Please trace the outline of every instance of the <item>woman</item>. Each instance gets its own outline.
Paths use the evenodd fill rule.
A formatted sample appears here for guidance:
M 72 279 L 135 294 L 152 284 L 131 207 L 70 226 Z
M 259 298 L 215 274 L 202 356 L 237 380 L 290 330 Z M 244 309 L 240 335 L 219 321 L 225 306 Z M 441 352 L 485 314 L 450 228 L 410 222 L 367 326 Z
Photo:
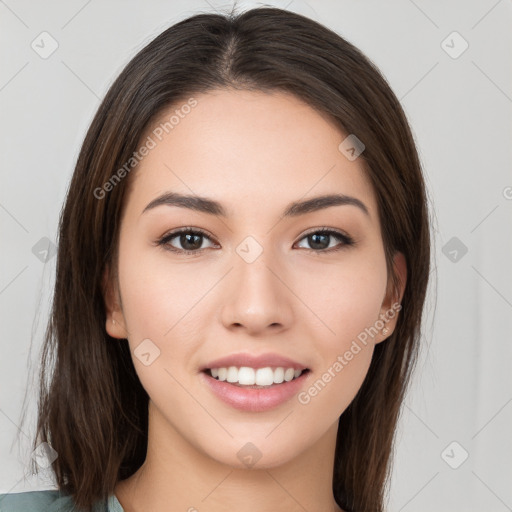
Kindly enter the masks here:
M 38 423 L 34 449 L 47 453 L 60 490 L 0 496 L 0 510 L 88 510 L 142 511 L 195 510 L 382 511 L 397 418 L 416 356 L 429 271 L 430 242 L 426 193 L 417 151 L 403 109 L 379 71 L 359 50 L 333 32 L 306 17 L 276 8 L 258 8 L 236 15 L 199 14 L 168 28 L 134 57 L 108 91 L 85 138 L 61 216 L 54 304 L 43 352 Z

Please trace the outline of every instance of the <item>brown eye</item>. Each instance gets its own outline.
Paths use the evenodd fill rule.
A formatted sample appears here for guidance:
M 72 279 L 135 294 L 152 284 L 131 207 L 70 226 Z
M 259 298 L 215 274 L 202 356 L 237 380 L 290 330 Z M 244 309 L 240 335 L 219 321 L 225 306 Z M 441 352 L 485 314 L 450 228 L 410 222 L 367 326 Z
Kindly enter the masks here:
M 354 242 L 352 238 L 338 231 L 324 229 L 311 232 L 300 240 L 306 240 L 310 247 L 304 247 L 308 250 L 316 252 L 328 252 L 335 251 L 354 244 Z M 338 243 L 331 244 L 336 239 Z
M 202 231 L 194 229 L 187 229 L 189 228 L 171 232 L 163 237 L 158 241 L 158 245 L 164 247 L 168 250 L 179 253 L 186 254 L 198 253 L 204 250 L 203 244 L 205 239 L 210 240 L 210 238 Z M 175 241 L 172 244 L 171 241 Z

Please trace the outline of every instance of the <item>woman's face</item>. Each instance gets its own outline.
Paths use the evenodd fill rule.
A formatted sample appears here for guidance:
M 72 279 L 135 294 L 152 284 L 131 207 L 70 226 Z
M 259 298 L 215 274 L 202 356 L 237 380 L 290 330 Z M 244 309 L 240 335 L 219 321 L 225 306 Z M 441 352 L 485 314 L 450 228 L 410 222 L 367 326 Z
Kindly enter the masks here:
M 218 90 L 196 97 L 192 108 L 175 105 L 147 132 L 141 144 L 149 148 L 132 176 L 120 230 L 118 268 L 120 301 L 109 292 L 107 330 L 112 337 L 128 338 L 137 375 L 150 398 L 150 419 L 163 447 L 166 439 L 178 439 L 210 458 L 235 467 L 272 467 L 299 456 L 328 438 L 331 443 L 336 435 L 337 420 L 355 396 L 369 368 L 374 346 L 392 333 L 397 317 L 397 298 L 386 294 L 388 278 L 376 200 L 360 159 L 338 148 L 346 136 L 327 118 L 293 96 L 281 93 Z M 292 373 L 288 368 L 307 369 L 297 380 L 287 381 Z M 267 382 L 258 390 L 236 382 L 237 378 L 245 382 Z M 405 263 L 399 254 L 396 268 L 404 279 Z M 209 375 L 212 366 L 218 377 L 227 379 L 222 382 Z M 311 201 L 324 196 L 332 196 L 329 201 Z M 177 230 L 192 231 L 188 234 L 171 234 Z M 389 329 L 385 337 L 381 333 L 383 326 Z M 215 362 L 233 356 L 233 360 Z

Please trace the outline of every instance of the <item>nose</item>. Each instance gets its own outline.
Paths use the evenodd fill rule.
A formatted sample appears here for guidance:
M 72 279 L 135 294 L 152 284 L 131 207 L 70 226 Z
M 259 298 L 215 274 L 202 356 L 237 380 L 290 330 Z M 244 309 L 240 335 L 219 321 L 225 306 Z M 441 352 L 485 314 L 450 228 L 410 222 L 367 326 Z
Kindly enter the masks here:
M 280 332 L 289 328 L 293 321 L 293 294 L 287 286 L 286 272 L 283 265 L 278 265 L 271 252 L 266 250 L 253 262 L 247 262 L 234 253 L 234 268 L 229 274 L 229 282 L 224 291 L 225 297 L 222 309 L 222 322 L 227 329 L 243 331 L 251 335 Z

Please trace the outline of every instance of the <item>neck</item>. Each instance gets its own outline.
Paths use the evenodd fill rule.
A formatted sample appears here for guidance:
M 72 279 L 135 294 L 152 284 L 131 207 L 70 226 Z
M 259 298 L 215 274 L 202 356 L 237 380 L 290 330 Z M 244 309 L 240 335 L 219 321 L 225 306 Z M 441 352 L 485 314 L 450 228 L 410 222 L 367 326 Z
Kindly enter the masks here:
M 342 512 L 333 497 L 332 486 L 334 455 L 338 423 L 334 424 L 322 438 L 292 459 L 271 467 L 251 468 L 236 468 L 222 463 L 199 450 L 175 430 L 150 401 L 150 406 L 147 453 L 145 462 L 130 478 L 118 483 L 114 491 L 125 512 L 141 512 L 146 509 L 155 512 L 179 511 L 198 512 L 205 510 L 212 512 L 224 512 L 228 509 L 240 512 L 252 512 L 257 502 L 259 510 L 266 511 L 282 509 L 288 512 L 303 512 L 307 510 Z

